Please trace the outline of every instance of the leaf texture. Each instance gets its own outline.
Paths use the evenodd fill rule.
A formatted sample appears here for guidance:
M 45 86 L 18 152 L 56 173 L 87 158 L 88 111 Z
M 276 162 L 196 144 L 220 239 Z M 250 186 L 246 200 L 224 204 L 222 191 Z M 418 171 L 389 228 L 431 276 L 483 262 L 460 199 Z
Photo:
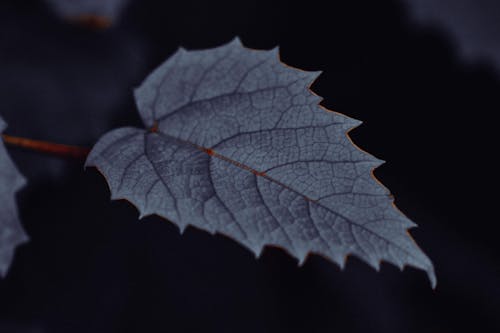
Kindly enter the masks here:
M 139 209 L 141 216 L 157 214 L 175 223 L 183 231 L 188 224 L 210 232 L 228 235 L 250 249 L 259 257 L 264 246 L 277 246 L 283 248 L 302 263 L 310 252 L 325 256 L 343 267 L 348 254 L 354 254 L 378 270 L 381 259 L 399 266 L 410 265 L 426 271 L 433 286 L 437 283 L 432 264 L 407 233 L 407 229 L 416 225 L 394 207 L 391 195 L 372 175 L 372 170 L 383 162 L 356 147 L 347 136 L 348 131 L 359 125 L 358 121 L 319 106 L 320 98 L 308 89 L 319 73 L 299 70 L 280 62 L 277 48 L 267 51 L 247 49 L 236 39 L 225 45 L 210 50 L 188 51 L 181 49 L 155 70 L 135 92 L 139 112 L 147 129 L 121 128 L 105 134 L 94 147 L 85 165 L 97 167 L 107 180 L 113 199 L 127 199 Z
M 0 276 L 5 276 L 12 261 L 16 247 L 24 242 L 28 241 L 28 237 L 20 223 L 17 210 L 15 199 L 16 192 L 26 183 L 25 179 L 17 169 L 8 155 L 5 147 L 3 141 L 0 140 Z M 2 133 L 6 126 L 5 122 L 0 117 L 0 133 Z

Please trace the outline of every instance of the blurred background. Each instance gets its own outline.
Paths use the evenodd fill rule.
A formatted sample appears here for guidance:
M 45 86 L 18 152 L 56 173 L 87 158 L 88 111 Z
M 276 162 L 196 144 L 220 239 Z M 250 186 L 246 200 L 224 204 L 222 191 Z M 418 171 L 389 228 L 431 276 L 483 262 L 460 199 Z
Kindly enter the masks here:
M 500 254 L 498 206 L 497 117 L 500 110 L 500 3 L 496 1 L 434 0 L 324 1 L 138 1 L 75 1 L 74 8 L 69 0 L 5 1 L 0 2 L 0 114 L 9 125 L 6 134 L 91 147 L 104 132 L 119 126 L 141 126 L 131 90 L 181 45 L 187 49 L 214 48 L 238 36 L 247 47 L 269 49 L 279 44 L 282 61 L 297 68 L 324 71 L 311 89 L 325 98 L 322 105 L 365 122 L 350 134 L 356 144 L 387 162 L 374 173 L 394 194 L 397 206 L 420 226 L 410 232 L 434 263 L 439 285 L 432 291 L 424 273 L 408 267 L 403 271 L 384 263 L 379 273 L 351 256 L 344 271 L 320 257 L 311 256 L 303 267 L 279 249 L 266 249 L 259 260 L 234 241 L 190 228 L 181 236 L 176 226 L 156 216 L 139 221 L 136 209 L 124 201 L 110 202 L 106 181 L 93 169 L 83 170 L 83 161 L 67 160 L 12 148 L 8 150 L 29 183 L 18 195 L 20 215 L 32 242 L 19 247 L 8 276 L 0 281 L 0 333 L 167 332 L 488 332 L 500 331 Z

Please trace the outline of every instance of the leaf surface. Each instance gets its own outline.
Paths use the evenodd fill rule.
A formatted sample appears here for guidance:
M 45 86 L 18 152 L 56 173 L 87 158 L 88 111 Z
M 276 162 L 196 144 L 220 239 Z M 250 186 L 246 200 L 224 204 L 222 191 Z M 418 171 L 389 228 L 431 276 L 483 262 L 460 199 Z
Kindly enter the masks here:
M 347 255 L 354 254 L 378 270 L 381 259 L 401 267 L 409 265 L 426 270 L 433 286 L 436 282 L 432 263 L 409 236 L 407 229 L 416 225 L 394 207 L 391 195 L 372 175 L 372 170 L 383 162 L 356 147 L 347 136 L 348 131 L 359 125 L 359 121 L 318 106 L 320 99 L 307 88 L 320 73 L 297 70 L 280 62 L 277 48 L 267 51 L 247 49 L 236 39 L 230 43 L 213 49 L 196 51 L 179 50 L 151 74 L 135 92 L 139 112 L 147 129 L 121 128 L 105 134 L 94 147 L 85 165 L 97 167 L 107 180 L 113 199 L 127 199 L 139 209 L 141 216 L 156 214 L 166 218 L 180 227 L 181 231 L 189 225 L 230 236 L 259 255 L 264 246 L 277 246 L 283 248 L 302 263 L 310 252 L 321 254 L 343 267 Z
M 17 169 L 8 155 L 2 139 L 0 141 L 0 276 L 4 276 L 7 272 L 13 258 L 15 249 L 17 246 L 27 241 L 28 237 L 25 232 L 19 220 L 15 198 L 16 193 L 26 182 L 24 178 Z M 0 117 L 0 135 L 6 127 L 5 122 Z

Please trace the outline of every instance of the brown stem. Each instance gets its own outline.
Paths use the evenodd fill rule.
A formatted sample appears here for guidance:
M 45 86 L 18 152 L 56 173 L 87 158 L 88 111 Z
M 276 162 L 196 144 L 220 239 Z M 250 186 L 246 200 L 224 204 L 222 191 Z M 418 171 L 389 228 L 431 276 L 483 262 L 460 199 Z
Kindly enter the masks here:
M 97 30 L 101 30 L 109 28 L 112 24 L 111 19 L 104 16 L 94 15 L 90 14 L 86 15 L 82 15 L 75 16 L 67 17 L 68 21 L 76 23 L 88 28 Z
M 50 154 L 59 156 L 68 157 L 79 159 L 85 159 L 90 151 L 90 149 L 86 147 L 68 145 L 60 144 L 44 141 L 30 139 L 2 134 L 2 137 L 5 143 L 9 145 L 31 150 L 38 152 Z

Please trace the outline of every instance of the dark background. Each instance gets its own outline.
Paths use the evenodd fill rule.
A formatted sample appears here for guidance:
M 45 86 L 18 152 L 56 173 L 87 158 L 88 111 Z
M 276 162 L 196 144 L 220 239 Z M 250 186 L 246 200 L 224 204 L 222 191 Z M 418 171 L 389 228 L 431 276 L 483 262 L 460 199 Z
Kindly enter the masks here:
M 137 210 L 124 201 L 110 202 L 106 182 L 93 168 L 83 172 L 82 161 L 66 160 L 11 148 L 11 155 L 30 183 L 17 195 L 21 217 L 32 242 L 19 248 L 8 276 L 0 282 L 0 332 L 38 333 L 67 332 L 477 332 L 500 330 L 500 253 L 498 208 L 496 117 L 500 109 L 500 75 L 493 59 L 464 58 L 460 42 L 445 25 L 422 24 L 405 2 L 393 1 L 215 1 L 133 1 L 109 30 L 96 30 L 70 24 L 52 12 L 43 1 L 10 1 L 0 3 L 0 115 L 9 123 L 8 134 L 72 144 L 91 146 L 104 132 L 122 125 L 141 126 L 131 92 L 148 74 L 180 46 L 190 49 L 215 47 L 239 35 L 246 46 L 258 49 L 280 45 L 283 62 L 307 70 L 324 70 L 312 89 L 324 98 L 323 105 L 365 122 L 350 134 L 359 146 L 388 162 L 375 171 L 378 178 L 395 194 L 397 206 L 420 226 L 410 232 L 434 262 L 439 286 L 433 291 L 423 272 L 407 267 L 403 272 L 386 263 L 378 273 L 354 257 L 349 259 L 345 271 L 321 258 L 312 256 L 303 267 L 279 249 L 266 249 L 259 260 L 234 241 L 190 228 L 181 236 L 176 226 L 156 216 L 137 222 Z M 488 0 L 487 15 L 500 18 L 499 4 Z M 465 15 L 479 15 L 475 11 L 452 9 Z

